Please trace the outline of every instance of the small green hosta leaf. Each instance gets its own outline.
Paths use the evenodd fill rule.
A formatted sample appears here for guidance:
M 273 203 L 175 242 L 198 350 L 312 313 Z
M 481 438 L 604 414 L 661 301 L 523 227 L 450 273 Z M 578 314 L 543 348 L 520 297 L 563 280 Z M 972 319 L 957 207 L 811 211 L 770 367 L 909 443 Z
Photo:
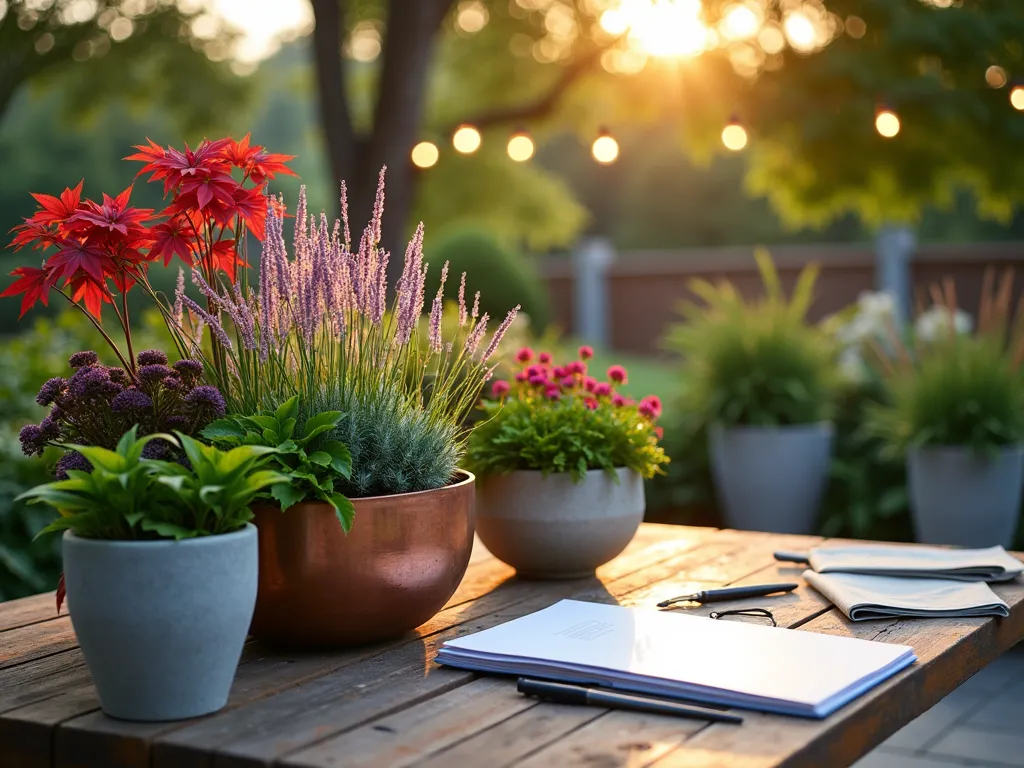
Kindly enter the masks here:
M 355 514 L 354 506 L 348 498 L 339 493 L 332 493 L 330 496 L 330 502 L 334 508 L 337 517 L 342 528 L 346 533 L 350 530 Z
M 325 411 L 309 418 L 303 426 L 304 433 L 302 438 L 296 441 L 303 446 L 316 437 L 335 428 L 342 419 L 344 414 L 340 411 Z
M 324 467 L 330 465 L 333 459 L 332 455 L 330 453 L 323 451 L 317 451 L 307 456 L 308 461 L 316 465 Z
M 272 430 L 276 432 L 280 429 L 280 424 L 278 420 L 272 416 L 256 415 L 247 418 L 262 430 Z
M 286 401 L 276 410 L 275 417 L 279 422 L 283 423 L 290 419 L 294 419 L 298 416 L 299 397 L 296 395 Z
M 212 442 L 218 442 L 239 443 L 246 437 L 246 432 L 240 424 L 233 419 L 229 418 L 225 418 L 213 422 L 205 427 L 200 433 L 203 438 Z
M 302 490 L 297 488 L 290 482 L 283 482 L 271 486 L 270 491 L 271 497 L 279 503 L 283 511 L 305 500 L 306 495 Z
M 279 435 L 279 440 L 287 440 L 292 437 L 296 423 L 296 418 L 288 418 L 288 419 L 281 421 L 281 425 L 278 431 Z
M 176 540 L 180 540 L 188 538 L 193 538 L 200 534 L 198 531 L 188 529 L 180 525 L 166 521 L 158 521 L 150 519 L 144 519 L 141 524 L 142 530 L 156 533 L 165 538 L 172 538 Z

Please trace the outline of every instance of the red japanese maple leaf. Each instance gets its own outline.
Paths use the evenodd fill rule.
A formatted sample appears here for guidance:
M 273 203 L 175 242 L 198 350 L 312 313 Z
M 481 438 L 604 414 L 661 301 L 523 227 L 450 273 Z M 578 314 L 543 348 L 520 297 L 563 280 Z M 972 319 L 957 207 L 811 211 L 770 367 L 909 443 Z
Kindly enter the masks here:
M 227 173 L 218 171 L 199 175 L 194 175 L 182 180 L 180 189 L 183 194 L 195 193 L 198 209 L 201 210 L 215 200 L 227 205 L 232 204 L 235 191 L 240 185 Z
M 235 248 L 235 244 L 233 239 L 224 239 L 214 244 L 212 253 L 213 253 L 214 266 L 225 273 L 231 282 L 234 282 L 239 267 L 248 267 L 248 265 L 240 256 Z
M 264 237 L 266 220 L 268 208 L 268 199 L 259 188 L 245 189 L 240 187 L 235 191 L 233 205 L 228 208 L 234 214 L 240 216 L 248 228 L 258 240 L 262 241 Z
M 144 230 L 143 224 L 152 216 L 152 209 L 143 209 L 127 206 L 132 190 L 131 185 L 114 198 L 104 193 L 102 205 L 90 200 L 85 201 L 81 209 L 69 219 L 70 228 L 76 231 L 87 231 L 93 228 L 119 233 L 125 236 L 131 235 L 137 238 Z
M 46 266 L 51 270 L 56 278 L 62 277 L 69 280 L 79 273 L 87 274 L 95 280 L 101 282 L 105 279 L 105 274 L 109 261 L 109 257 L 107 253 L 87 240 L 68 239 L 60 242 L 61 250 L 49 259 Z
M 103 303 L 114 303 L 109 291 L 104 283 L 95 281 L 88 275 L 84 273 L 79 273 L 69 281 L 72 289 L 72 300 L 77 302 L 83 299 L 87 311 L 97 319 L 101 317 Z
M 165 195 L 172 189 L 180 185 L 185 178 L 217 172 L 226 173 L 231 163 L 225 156 L 225 151 L 231 142 L 230 138 L 212 141 L 205 140 L 194 150 L 190 149 L 186 143 L 184 151 L 170 147 L 163 149 L 150 140 L 148 145 L 138 145 L 134 148 L 140 151 L 124 159 L 141 161 L 147 163 L 138 174 L 151 173 L 150 181 L 164 179 Z
M 19 319 L 39 300 L 44 306 L 48 306 L 48 296 L 56 278 L 49 269 L 24 266 L 14 269 L 10 274 L 19 278 L 0 294 L 0 297 L 8 297 L 23 294 Z
M 32 243 L 34 249 L 45 249 L 56 244 L 62 239 L 55 226 L 34 222 L 27 218 L 24 224 L 15 226 L 11 231 L 17 233 L 9 245 L 17 251 Z
M 292 170 L 286 167 L 285 163 L 293 159 L 293 155 L 275 154 L 267 153 L 262 146 L 256 145 L 249 146 L 251 134 L 247 134 L 240 142 L 231 141 L 225 152 L 225 156 L 237 167 L 242 168 L 245 172 L 258 186 L 262 186 L 268 179 L 272 179 L 277 174 L 296 175 Z
M 177 215 L 152 228 L 151 233 L 153 239 L 149 254 L 151 259 L 163 258 L 164 264 L 167 267 L 175 255 L 190 266 L 194 263 L 192 254 L 194 234 L 191 226 L 184 216 Z
M 69 218 L 74 215 L 80 205 L 81 193 L 84 182 L 83 178 L 75 188 L 67 188 L 57 197 L 51 195 L 36 193 L 31 193 L 33 198 L 39 203 L 40 209 L 30 218 L 26 220 L 28 223 L 45 225 L 54 224 L 61 226 L 65 224 Z

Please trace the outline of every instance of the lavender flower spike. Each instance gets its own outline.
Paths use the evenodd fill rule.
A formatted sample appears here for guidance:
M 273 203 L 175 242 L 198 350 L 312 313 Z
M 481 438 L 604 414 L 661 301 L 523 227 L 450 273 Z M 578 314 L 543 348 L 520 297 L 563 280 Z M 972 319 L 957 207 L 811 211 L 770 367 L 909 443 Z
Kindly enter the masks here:
M 490 343 L 483 356 L 481 361 L 486 361 L 492 356 L 497 349 L 503 337 L 514 320 L 522 305 L 516 305 L 507 315 L 505 319 L 495 332 Z
M 429 340 L 431 351 L 435 353 L 441 352 L 442 346 L 441 322 L 442 318 L 443 300 L 440 294 L 433 301 L 430 317 Z
M 351 249 L 351 242 L 349 220 L 348 201 L 346 181 L 342 180 L 340 184 L 340 205 L 341 219 L 343 224 L 344 244 L 346 250 Z
M 470 357 L 475 353 L 482 339 L 486 332 L 486 328 L 489 318 L 486 312 L 480 317 L 479 321 L 467 337 L 465 344 L 465 350 Z
M 196 315 L 205 325 L 209 326 L 213 335 L 222 346 L 229 350 L 232 349 L 231 341 L 227 334 L 218 320 L 197 304 L 191 297 L 183 296 L 182 298 L 184 306 Z M 201 334 L 197 342 L 201 339 Z
M 481 294 L 478 290 L 475 295 L 471 316 L 472 319 L 477 319 L 479 315 L 479 307 Z
M 465 301 L 466 279 L 466 272 L 462 272 L 458 296 L 459 328 L 463 327 L 466 323 L 468 318 L 468 313 Z
M 372 217 L 370 226 L 372 231 L 374 245 L 378 244 L 381 239 L 383 209 L 385 196 L 385 177 L 387 166 L 385 165 L 380 169 L 378 184 Z
M 175 299 L 173 307 L 173 311 L 177 326 L 181 329 L 183 321 L 183 307 L 181 298 L 185 293 L 185 286 L 184 273 L 183 269 L 179 267 L 175 293 Z

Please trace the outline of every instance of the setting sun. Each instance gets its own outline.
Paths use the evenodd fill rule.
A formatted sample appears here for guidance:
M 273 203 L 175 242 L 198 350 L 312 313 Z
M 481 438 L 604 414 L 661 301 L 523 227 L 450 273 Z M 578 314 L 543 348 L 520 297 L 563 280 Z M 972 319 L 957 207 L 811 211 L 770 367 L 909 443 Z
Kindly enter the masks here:
M 707 49 L 709 29 L 702 21 L 701 0 L 622 0 L 619 5 L 604 12 L 600 20 L 602 28 L 611 35 L 624 35 L 633 46 L 655 56 L 692 57 Z

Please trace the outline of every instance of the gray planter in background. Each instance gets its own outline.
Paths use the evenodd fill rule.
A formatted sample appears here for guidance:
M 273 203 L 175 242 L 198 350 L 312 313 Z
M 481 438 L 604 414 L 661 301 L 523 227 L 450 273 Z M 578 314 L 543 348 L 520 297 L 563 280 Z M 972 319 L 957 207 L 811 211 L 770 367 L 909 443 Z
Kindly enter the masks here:
M 581 482 L 575 484 L 568 473 L 543 475 L 540 471 L 520 471 L 477 479 L 476 531 L 488 550 L 499 559 L 515 568 L 521 577 L 544 579 L 578 578 L 591 575 L 597 567 L 617 556 L 631 540 L 644 517 L 645 503 L 643 478 L 634 471 L 622 468 L 616 470 L 618 482 L 600 470 L 589 471 Z
M 815 531 L 821 498 L 827 483 L 833 438 L 832 424 L 816 423 L 805 425 L 778 427 L 742 427 L 724 428 L 716 424 L 709 429 L 709 449 L 716 490 L 726 525 L 732 528 L 780 533 L 809 534 Z
M 908 483 L 912 516 L 916 540 L 921 543 L 979 548 L 1000 545 L 1009 548 L 1012 544 L 1019 518 L 1024 480 L 1024 452 L 1020 446 L 1004 448 L 995 458 L 981 458 L 962 446 L 912 448 L 907 455 Z
M 225 706 L 252 616 L 257 592 L 258 553 L 256 528 L 250 524 L 238 532 L 178 541 L 116 541 L 85 539 L 66 532 L 63 539 L 64 569 L 69 614 L 105 714 L 128 720 L 155 721 L 184 719 L 213 712 Z

